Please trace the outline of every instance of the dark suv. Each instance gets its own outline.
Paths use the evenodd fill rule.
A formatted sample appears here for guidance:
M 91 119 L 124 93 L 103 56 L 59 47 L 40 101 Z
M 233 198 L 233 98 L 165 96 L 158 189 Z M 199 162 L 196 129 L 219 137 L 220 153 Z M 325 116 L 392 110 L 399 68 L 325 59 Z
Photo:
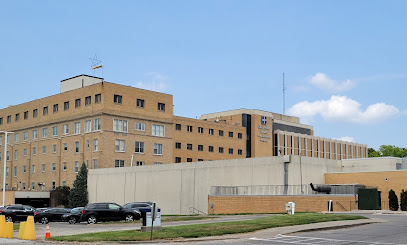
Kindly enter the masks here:
M 62 221 L 63 219 L 62 220 L 63 215 L 68 213 L 71 211 L 70 210 L 63 208 L 46 208 L 48 209 L 41 210 L 37 210 L 37 211 L 34 217 L 35 222 L 41 222 L 42 224 L 46 224 L 51 221 Z
M 140 211 L 136 209 L 128 209 L 121 206 L 115 203 L 93 203 L 89 204 L 83 209 L 81 217 L 81 221 L 86 221 L 90 224 L 94 224 L 100 221 L 118 221 L 122 220 L 129 221 L 139 220 L 141 216 Z
M 5 215 L 5 218 L 7 222 L 23 221 L 27 221 L 27 216 L 34 216 L 36 210 L 32 207 L 27 205 L 16 204 L 14 205 L 10 205 L 3 207 L 0 208 L 0 215 Z

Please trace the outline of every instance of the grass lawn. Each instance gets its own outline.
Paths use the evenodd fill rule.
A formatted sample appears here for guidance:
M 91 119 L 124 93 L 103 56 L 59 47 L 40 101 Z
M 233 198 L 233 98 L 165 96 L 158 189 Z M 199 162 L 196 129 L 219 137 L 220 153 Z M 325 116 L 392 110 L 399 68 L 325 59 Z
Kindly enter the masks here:
M 212 219 L 217 219 L 221 217 L 216 216 L 200 216 L 194 215 L 190 216 L 184 215 L 186 216 L 178 215 L 176 216 L 161 216 L 161 222 L 163 223 L 168 222 L 187 221 L 197 220 Z M 110 224 L 118 224 L 135 223 L 139 224 L 141 221 L 142 220 L 138 220 L 134 221 L 125 221 L 105 222 L 98 222 L 97 224 L 105 225 Z
M 367 219 L 361 216 L 328 214 L 306 213 L 305 214 L 287 215 L 280 215 L 261 218 L 253 220 L 230 222 L 223 222 L 206 224 L 188 225 L 169 227 L 165 227 L 160 231 L 153 231 L 153 239 L 195 238 L 199 237 L 216 236 L 228 234 L 245 233 L 269 228 L 287 226 L 306 224 L 333 221 L 346 220 Z M 149 231 L 144 233 L 139 230 L 129 230 L 127 231 L 118 231 L 91 233 L 78 235 L 53 237 L 49 240 L 62 241 L 74 241 L 83 242 L 106 241 L 143 241 L 151 239 Z

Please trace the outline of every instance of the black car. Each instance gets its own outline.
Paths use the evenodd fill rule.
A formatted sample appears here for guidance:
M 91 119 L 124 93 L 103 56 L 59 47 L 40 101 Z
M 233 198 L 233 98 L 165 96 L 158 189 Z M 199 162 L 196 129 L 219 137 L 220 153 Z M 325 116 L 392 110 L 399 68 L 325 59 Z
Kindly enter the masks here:
M 35 222 L 39 222 L 43 224 L 46 224 L 50 222 L 51 221 L 62 221 L 63 219 L 62 220 L 63 215 L 68 213 L 71 212 L 67 209 L 63 208 L 45 208 L 47 209 L 37 210 L 36 214 L 35 212 L 34 220 Z
M 82 212 L 84 208 L 82 207 L 79 207 L 71 209 L 69 213 L 63 215 L 62 218 L 63 221 L 68 221 L 68 223 L 73 224 L 74 224 L 80 221 L 80 218 L 82 214 Z
M 90 224 L 94 224 L 100 221 L 118 221 L 122 220 L 129 221 L 139 220 L 141 216 L 140 211 L 136 209 L 128 209 L 121 206 L 115 203 L 93 203 L 89 204 L 83 209 L 81 217 L 81 221 L 86 221 Z
M 34 216 L 36 210 L 32 207 L 27 205 L 16 204 L 14 205 L 10 205 L 3 207 L 0 208 L 0 215 L 5 215 L 6 222 L 25 221 L 26 221 L 28 216 Z
M 131 202 L 133 203 L 128 203 L 124 205 L 124 208 L 133 209 L 138 209 L 141 213 L 141 217 L 145 219 L 146 215 L 147 212 L 151 212 L 152 207 L 153 203 L 151 202 Z

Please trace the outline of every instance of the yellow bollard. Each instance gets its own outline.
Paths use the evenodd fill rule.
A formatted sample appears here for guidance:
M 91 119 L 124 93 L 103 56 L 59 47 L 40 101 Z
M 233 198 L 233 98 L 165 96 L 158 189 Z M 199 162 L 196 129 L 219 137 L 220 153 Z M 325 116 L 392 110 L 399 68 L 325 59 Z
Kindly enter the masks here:
M 24 240 L 36 240 L 35 226 L 34 221 L 34 217 L 32 216 L 28 216 L 24 231 L 22 238 Z
M 0 237 L 3 238 L 4 238 L 5 228 L 6 223 L 5 221 L 5 217 L 4 215 L 0 215 Z
M 13 230 L 13 222 L 6 222 L 5 227 L 6 228 L 4 232 L 4 238 L 12 238 L 14 237 Z
M 20 224 L 18 238 L 21 239 L 22 239 L 24 232 L 26 224 L 26 222 L 21 222 Z

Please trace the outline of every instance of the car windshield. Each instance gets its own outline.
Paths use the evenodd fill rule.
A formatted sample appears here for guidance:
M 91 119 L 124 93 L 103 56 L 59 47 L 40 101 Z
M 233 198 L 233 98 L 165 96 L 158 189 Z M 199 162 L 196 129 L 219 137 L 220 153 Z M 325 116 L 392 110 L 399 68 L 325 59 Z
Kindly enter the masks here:
M 82 211 L 78 208 L 75 208 L 71 210 L 71 213 L 79 213 Z

